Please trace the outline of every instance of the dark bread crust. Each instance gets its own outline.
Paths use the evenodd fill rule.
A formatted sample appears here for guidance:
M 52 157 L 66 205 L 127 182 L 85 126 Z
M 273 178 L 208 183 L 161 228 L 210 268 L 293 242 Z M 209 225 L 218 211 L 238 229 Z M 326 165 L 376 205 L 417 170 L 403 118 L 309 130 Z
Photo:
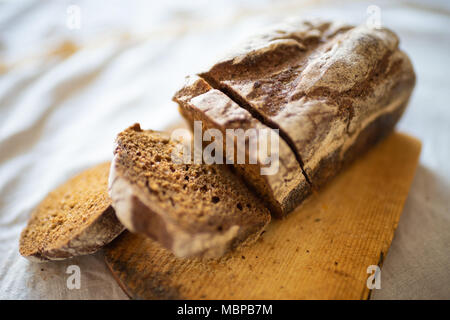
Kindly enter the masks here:
M 280 135 L 291 148 L 308 182 L 298 198 L 292 200 L 290 210 L 301 202 L 312 188 L 320 188 L 346 164 L 364 153 L 377 141 L 391 132 L 406 106 L 415 84 L 415 75 L 409 58 L 398 47 L 398 37 L 388 29 L 372 29 L 364 25 L 357 27 L 327 21 L 296 21 L 282 25 L 249 39 L 206 71 L 199 74 L 213 87 L 221 91 L 265 125 L 280 130 Z M 182 113 L 185 117 L 189 110 L 184 109 Z
M 322 158 L 315 172 L 312 173 L 311 177 L 318 189 L 322 187 L 343 169 L 351 164 L 371 149 L 375 145 L 389 135 L 393 130 L 396 124 L 402 115 L 407 106 L 407 102 L 406 102 L 392 112 L 385 114 L 381 116 L 364 128 L 364 129 L 358 136 L 353 143 L 345 152 L 342 157 L 340 148 L 325 158 Z
M 262 37 L 256 37 L 248 41 L 248 53 L 233 53 L 201 74 L 214 86 L 226 93 L 256 117 L 271 127 L 280 129 L 280 134 L 292 148 L 308 179 L 315 186 L 321 185 L 311 177 L 317 176 L 316 167 L 323 157 L 327 157 L 337 149 L 348 147 L 361 130 L 383 112 L 393 112 L 389 108 L 393 100 L 397 99 L 396 107 L 408 100 L 415 83 L 415 75 L 408 57 L 398 49 L 398 37 L 388 29 L 371 29 L 364 25 L 356 27 L 321 21 L 300 21 L 280 27 Z

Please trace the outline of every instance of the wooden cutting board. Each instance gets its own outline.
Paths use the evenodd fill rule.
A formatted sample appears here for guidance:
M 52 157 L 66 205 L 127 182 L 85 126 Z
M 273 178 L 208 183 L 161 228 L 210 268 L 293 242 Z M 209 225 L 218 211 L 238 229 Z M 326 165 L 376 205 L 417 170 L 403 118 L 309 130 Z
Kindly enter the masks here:
M 105 261 L 121 286 L 130 297 L 141 299 L 367 299 L 370 294 L 367 283 L 369 265 L 381 265 L 393 238 L 417 165 L 421 147 L 421 142 L 404 134 L 394 133 L 368 153 L 340 174 L 326 187 L 283 220 L 273 220 L 267 230 L 256 244 L 231 253 L 219 260 L 205 261 L 198 259 L 179 259 L 153 241 L 127 232 L 123 234 L 105 249 Z

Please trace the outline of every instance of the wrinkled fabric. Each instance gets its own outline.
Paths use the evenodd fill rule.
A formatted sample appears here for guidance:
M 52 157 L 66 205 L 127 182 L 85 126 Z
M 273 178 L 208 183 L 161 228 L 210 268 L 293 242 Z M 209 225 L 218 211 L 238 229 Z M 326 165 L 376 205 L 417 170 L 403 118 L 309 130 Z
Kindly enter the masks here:
M 333 1 L 202 1 L 188 2 L 182 1 L 159 2 L 135 1 L 12 1 L 0 3 L 0 299 L 126 299 L 125 295 L 116 283 L 104 263 L 102 252 L 61 262 L 34 264 L 21 257 L 18 252 L 18 238 L 34 207 L 53 189 L 73 175 L 94 164 L 111 158 L 114 138 L 117 133 L 135 122 L 140 122 L 142 127 L 160 130 L 180 120 L 177 108 L 171 97 L 187 75 L 199 71 L 225 53 L 234 44 L 268 24 L 293 16 L 336 18 L 352 23 L 365 23 L 371 2 Z M 417 85 L 408 109 L 397 128 L 422 140 L 423 148 L 418 169 L 393 242 L 381 272 L 382 288 L 372 293 L 372 299 L 450 298 L 450 199 L 450 152 L 449 65 L 447 61 L 450 50 L 450 4 L 444 1 L 410 2 L 378 2 L 382 23 L 395 31 L 401 39 L 400 46 L 410 55 L 417 74 Z M 79 265 L 81 273 L 81 289 L 69 289 L 67 268 L 71 265 Z

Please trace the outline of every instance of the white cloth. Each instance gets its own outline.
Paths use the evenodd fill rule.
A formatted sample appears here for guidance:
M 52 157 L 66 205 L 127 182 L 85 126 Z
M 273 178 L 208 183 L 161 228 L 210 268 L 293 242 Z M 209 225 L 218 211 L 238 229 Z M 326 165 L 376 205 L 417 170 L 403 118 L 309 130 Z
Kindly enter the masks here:
M 126 298 L 108 271 L 102 259 L 102 253 L 61 262 L 38 264 L 31 263 L 18 255 L 18 239 L 32 209 L 51 190 L 74 174 L 94 164 L 111 158 L 113 140 L 118 132 L 134 122 L 140 122 L 143 128 L 162 129 L 178 118 L 177 108 L 170 98 L 186 76 L 198 70 L 221 55 L 232 45 L 261 27 L 289 16 L 312 16 L 338 18 L 353 23 L 365 22 L 367 9 L 373 2 L 295 1 L 196 1 L 190 4 L 180 0 L 167 2 L 123 1 L 12 1 L 0 3 L 0 299 L 106 299 Z M 449 71 L 448 54 L 450 50 L 450 6 L 448 2 L 386 2 L 377 3 L 381 11 L 381 22 L 399 34 L 402 48 L 411 56 L 417 75 L 417 85 L 409 107 L 398 128 L 423 140 L 423 148 L 419 167 L 394 240 L 382 270 L 382 289 L 373 293 L 371 298 L 450 298 L 450 146 Z M 77 264 L 81 270 L 81 289 L 68 290 L 66 267 Z

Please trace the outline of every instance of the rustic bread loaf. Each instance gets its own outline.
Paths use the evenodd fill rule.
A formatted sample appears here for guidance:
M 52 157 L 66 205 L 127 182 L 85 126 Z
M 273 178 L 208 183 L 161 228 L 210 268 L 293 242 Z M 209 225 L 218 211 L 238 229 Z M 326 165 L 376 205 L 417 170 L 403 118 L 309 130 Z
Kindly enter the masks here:
M 118 135 L 110 174 L 110 195 L 119 220 L 131 231 L 142 233 L 156 240 L 179 257 L 197 256 L 210 257 L 217 257 L 222 255 L 228 250 L 236 247 L 240 244 L 246 244 L 255 241 L 270 221 L 270 213 L 264 206 L 248 189 L 243 182 L 224 165 L 188 164 L 173 162 L 172 153 L 179 142 L 171 140 L 166 134 L 149 130 L 144 132 L 137 123 Z
M 34 211 L 28 224 L 21 234 L 19 250 L 23 256 L 33 261 L 59 260 L 69 258 L 74 256 L 94 253 L 100 248 L 111 241 L 125 229 L 117 219 L 107 192 L 110 163 L 107 162 L 87 170 L 68 181 L 50 193 L 38 206 Z
M 283 140 L 279 138 L 278 154 L 271 153 L 272 159 L 275 163 L 270 164 L 272 173 L 267 175 L 261 175 L 261 167 L 268 167 L 268 160 L 254 149 L 248 147 L 248 139 L 243 143 L 239 142 L 244 145 L 246 154 L 246 164 L 238 164 L 236 155 L 238 140 L 234 135 L 234 157 L 232 161 L 235 165 L 236 171 L 241 174 L 252 188 L 257 190 L 262 198 L 266 201 L 272 212 L 280 217 L 295 208 L 299 200 L 305 198 L 310 190 L 307 186 L 307 182 L 295 157 L 289 147 Z M 196 76 L 187 77 L 184 87 L 174 95 L 174 100 L 180 105 L 180 112 L 192 123 L 197 120 L 202 122 L 204 129 L 219 128 L 223 135 L 224 151 L 227 147 L 226 142 L 226 129 L 264 129 L 269 130 L 269 128 L 253 117 L 249 112 L 238 105 L 222 92 L 212 88 L 202 79 Z M 252 156 L 257 160 L 257 164 L 249 164 L 249 160 Z
M 221 91 L 256 118 L 266 125 L 280 130 L 280 135 L 291 148 L 304 172 L 306 180 L 310 181 L 313 187 L 320 187 L 339 171 L 344 164 L 359 156 L 391 131 L 405 109 L 415 83 L 415 75 L 409 58 L 398 47 L 398 37 L 386 28 L 374 29 L 364 25 L 356 27 L 338 23 L 318 21 L 294 21 L 277 26 L 246 41 L 206 71 L 199 74 L 213 87 Z M 182 114 L 189 119 L 193 117 L 193 109 L 184 108 L 181 102 Z M 305 183 L 305 188 L 311 187 Z M 297 203 L 303 200 L 299 197 Z

